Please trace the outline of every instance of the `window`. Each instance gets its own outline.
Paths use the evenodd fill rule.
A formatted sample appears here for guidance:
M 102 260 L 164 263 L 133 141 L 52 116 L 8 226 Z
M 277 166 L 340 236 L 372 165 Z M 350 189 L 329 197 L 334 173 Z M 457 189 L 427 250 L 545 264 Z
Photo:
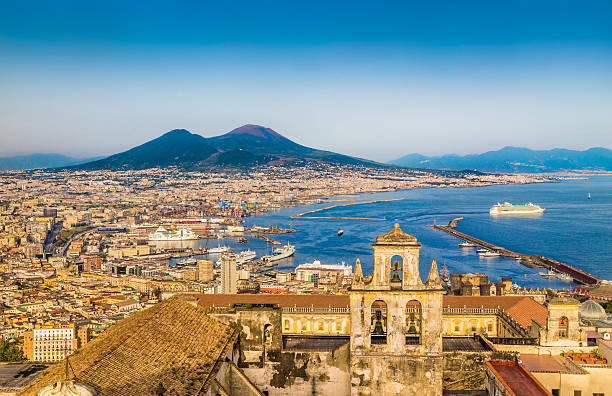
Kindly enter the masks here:
M 574 390 L 574 396 L 582 396 L 582 394 L 581 390 Z
M 387 306 L 385 302 L 381 300 L 377 300 L 372 303 L 371 310 L 371 344 L 387 344 Z
M 559 319 L 559 338 L 566 338 L 568 337 L 569 323 L 568 318 L 564 316 Z
M 593 396 L 605 396 L 605 394 L 603 393 L 593 393 Z
M 560 396 L 560 389 L 552 389 L 552 395 L 555 396 Z
M 290 330 L 290 324 L 289 320 L 285 320 L 284 323 L 284 329 L 286 330 Z
M 421 343 L 421 335 L 422 315 L 422 311 L 420 302 L 416 300 L 410 300 L 406 305 L 406 345 L 417 345 Z
M 493 331 L 493 327 L 492 323 L 488 323 L 487 326 L 487 331 L 488 333 L 492 333 Z

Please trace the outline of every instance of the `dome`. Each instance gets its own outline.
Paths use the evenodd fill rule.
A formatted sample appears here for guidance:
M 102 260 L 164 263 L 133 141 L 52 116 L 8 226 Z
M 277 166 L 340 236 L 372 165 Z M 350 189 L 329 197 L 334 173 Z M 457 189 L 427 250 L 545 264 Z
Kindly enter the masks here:
M 400 226 L 396 223 L 393 229 L 387 233 L 377 236 L 376 240 L 376 244 L 389 245 L 415 245 L 419 246 L 416 237 L 401 230 Z
M 607 315 L 603 307 L 599 304 L 591 300 L 582 303 L 579 309 L 579 316 L 581 320 L 593 321 L 600 320 L 607 320 Z

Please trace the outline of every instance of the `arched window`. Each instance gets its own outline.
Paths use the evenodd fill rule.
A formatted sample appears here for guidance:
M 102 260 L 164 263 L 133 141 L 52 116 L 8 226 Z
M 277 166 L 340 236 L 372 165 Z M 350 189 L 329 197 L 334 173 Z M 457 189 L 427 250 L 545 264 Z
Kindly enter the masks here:
M 270 324 L 265 324 L 264 327 L 263 337 L 264 343 L 266 346 L 270 346 L 272 342 L 272 325 Z
M 284 321 L 284 329 L 285 331 L 289 331 L 291 328 L 290 321 L 286 319 Z
M 569 323 L 568 318 L 564 316 L 559 319 L 559 338 L 566 338 L 568 337 Z
M 385 302 L 381 300 L 377 300 L 372 303 L 371 310 L 371 344 L 387 344 L 387 306 Z
M 391 273 L 390 282 L 393 283 L 401 283 L 402 279 L 403 262 L 402 257 L 398 255 L 394 255 L 391 259 L 390 264 L 390 270 L 391 268 L 390 275 Z
M 406 308 L 406 345 L 417 345 L 421 343 L 422 319 L 422 311 L 420 302 L 416 300 L 412 300 L 407 303 Z

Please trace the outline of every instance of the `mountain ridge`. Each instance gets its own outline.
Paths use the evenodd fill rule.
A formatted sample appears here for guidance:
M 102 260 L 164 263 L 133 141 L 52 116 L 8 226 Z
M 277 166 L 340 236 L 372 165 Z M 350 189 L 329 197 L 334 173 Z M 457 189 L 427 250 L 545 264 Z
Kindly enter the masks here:
M 127 150 L 96 161 L 69 167 L 70 169 L 87 170 L 128 170 L 175 166 L 186 169 L 193 169 L 219 166 L 228 167 L 244 167 L 258 165 L 303 165 L 312 161 L 319 161 L 328 163 L 361 165 L 379 167 L 388 167 L 389 165 L 336 153 L 307 147 L 294 142 L 270 128 L 253 124 L 246 124 L 224 134 L 207 138 L 183 129 L 175 129 L 165 133 L 159 137 Z
M 38 169 L 58 167 L 74 165 L 99 159 L 100 157 L 81 159 L 55 153 L 31 153 L 33 154 L 4 157 L 0 157 L 0 171 L 19 170 Z
M 545 150 L 534 150 L 522 147 L 506 146 L 498 150 L 494 150 L 479 154 L 471 154 L 462 156 L 454 154 L 438 156 L 427 156 L 416 153 L 410 154 L 389 162 L 389 164 L 428 169 L 446 169 L 456 171 L 460 170 L 473 169 L 484 172 L 511 173 L 548 173 L 575 170 L 585 170 L 612 171 L 612 150 L 601 147 L 594 147 L 582 151 L 560 148 Z

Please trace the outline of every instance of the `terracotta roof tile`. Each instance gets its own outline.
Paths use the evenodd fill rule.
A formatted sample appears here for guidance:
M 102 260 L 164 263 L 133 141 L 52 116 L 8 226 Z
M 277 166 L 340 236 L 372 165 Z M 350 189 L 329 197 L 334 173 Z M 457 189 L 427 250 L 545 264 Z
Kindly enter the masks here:
M 88 384 L 105 396 L 151 395 L 160 384 L 170 394 L 195 394 L 200 389 L 206 389 L 209 383 L 209 375 L 215 372 L 219 359 L 223 360 L 237 335 L 235 330 L 205 314 L 204 310 L 194 306 L 178 297 L 174 297 L 136 314 L 115 324 L 70 357 L 69 362 L 77 382 Z M 38 378 L 21 391 L 18 395 L 34 395 L 46 386 L 65 379 L 65 360 L 49 368 Z
M 443 307 L 462 308 L 462 307 L 475 308 L 481 307 L 490 308 L 501 308 L 525 328 L 532 325 L 532 319 L 542 325 L 546 324 L 548 313 L 547 308 L 526 296 L 443 296 Z

